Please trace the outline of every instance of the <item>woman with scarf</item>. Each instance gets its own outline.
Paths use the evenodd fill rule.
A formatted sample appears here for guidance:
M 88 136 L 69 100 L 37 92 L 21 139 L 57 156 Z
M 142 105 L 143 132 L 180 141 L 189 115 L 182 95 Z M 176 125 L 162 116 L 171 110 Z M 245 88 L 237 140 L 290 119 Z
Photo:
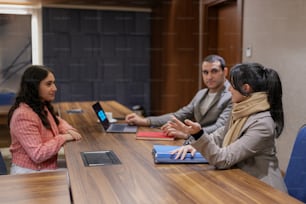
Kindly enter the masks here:
M 185 124 L 174 118 L 171 123 L 172 128 L 188 131 L 194 137 L 195 141 L 190 145 L 183 146 L 171 153 L 176 154 L 176 159 L 183 159 L 188 151 L 192 154 L 198 151 L 213 165 L 218 169 L 238 168 L 256 177 L 266 183 L 282 191 L 287 192 L 287 190 L 280 171 L 276 155 L 275 138 L 278 138 L 283 130 L 284 122 L 282 102 L 282 88 L 280 79 L 276 71 L 263 67 L 261 64 L 255 63 L 236 64 L 230 71 L 230 79 L 231 85 L 230 90 L 232 94 L 233 110 L 228 125 L 215 131 L 211 135 L 204 134 L 199 124 L 185 119 Z

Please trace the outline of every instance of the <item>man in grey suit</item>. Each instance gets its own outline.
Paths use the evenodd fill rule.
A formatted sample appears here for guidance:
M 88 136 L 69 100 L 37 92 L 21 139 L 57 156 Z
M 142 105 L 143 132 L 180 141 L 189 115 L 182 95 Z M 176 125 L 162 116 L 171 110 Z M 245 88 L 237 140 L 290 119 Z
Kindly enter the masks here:
M 142 126 L 150 126 L 159 127 L 169 135 L 172 135 L 176 138 L 181 138 L 186 139 L 190 136 L 187 133 L 176 130 L 166 125 L 174 116 L 181 121 L 188 119 L 193 120 L 201 124 L 203 131 L 209 134 L 213 132 L 220 127 L 224 126 L 229 117 L 232 107 L 231 98 L 231 94 L 228 89 L 230 85 L 226 78 L 229 69 L 225 65 L 225 60 L 221 57 L 217 55 L 209 55 L 204 60 L 202 64 L 202 74 L 203 82 L 208 87 L 198 91 L 189 104 L 181 108 L 177 111 L 173 113 L 163 114 L 165 115 L 147 117 L 145 118 L 134 113 L 127 115 L 125 119 L 130 124 Z

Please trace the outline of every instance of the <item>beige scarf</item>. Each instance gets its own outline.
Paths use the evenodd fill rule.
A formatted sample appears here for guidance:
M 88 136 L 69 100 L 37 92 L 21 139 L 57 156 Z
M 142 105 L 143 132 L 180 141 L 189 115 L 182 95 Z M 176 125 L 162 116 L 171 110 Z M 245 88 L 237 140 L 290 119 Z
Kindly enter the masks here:
M 270 109 L 270 106 L 267 99 L 267 94 L 264 92 L 255 92 L 257 93 L 253 93 L 250 97 L 243 101 L 239 103 L 233 104 L 233 107 L 231 119 L 229 126 L 229 129 L 224 138 L 222 147 L 226 147 L 233 142 L 237 139 L 242 128 L 250 115 L 263 111 Z

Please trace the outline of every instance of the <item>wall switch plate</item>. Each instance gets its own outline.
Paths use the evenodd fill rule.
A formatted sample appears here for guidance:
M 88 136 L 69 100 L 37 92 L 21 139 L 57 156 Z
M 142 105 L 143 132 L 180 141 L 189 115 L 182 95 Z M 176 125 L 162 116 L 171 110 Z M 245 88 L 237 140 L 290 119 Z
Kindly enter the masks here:
M 252 48 L 250 46 L 246 48 L 246 57 L 251 57 L 252 55 Z

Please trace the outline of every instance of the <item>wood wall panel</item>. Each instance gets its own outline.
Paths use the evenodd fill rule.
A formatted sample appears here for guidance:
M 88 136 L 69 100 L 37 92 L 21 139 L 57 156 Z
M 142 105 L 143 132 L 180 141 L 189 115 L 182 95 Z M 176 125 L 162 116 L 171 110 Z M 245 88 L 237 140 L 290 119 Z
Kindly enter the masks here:
M 151 87 L 151 108 L 152 114 L 158 115 L 161 114 L 175 111 L 190 102 L 197 90 L 199 67 L 198 60 L 199 30 L 198 26 L 199 6 L 198 1 L 184 0 L 173 0 L 171 1 L 163 1 L 159 7 L 153 8 L 152 17 L 152 52 Z
M 243 0 L 202 0 L 203 12 L 203 26 L 204 30 L 203 41 L 202 48 L 203 46 L 203 57 L 209 54 L 218 54 L 222 56 L 225 60 L 228 67 L 230 68 L 237 63 L 240 63 L 242 59 L 242 26 L 243 4 Z

